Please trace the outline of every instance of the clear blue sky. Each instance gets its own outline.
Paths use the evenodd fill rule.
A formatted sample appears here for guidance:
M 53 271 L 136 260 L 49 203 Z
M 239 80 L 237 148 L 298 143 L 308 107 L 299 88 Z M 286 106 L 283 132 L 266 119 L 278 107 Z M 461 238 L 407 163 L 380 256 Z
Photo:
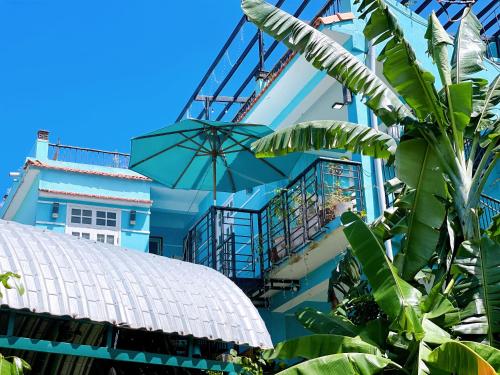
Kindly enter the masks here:
M 130 138 L 174 121 L 179 112 L 242 14 L 239 0 L 202 1 L 132 0 L 0 0 L 0 121 L 1 137 L 0 192 L 1 196 L 11 183 L 8 173 L 19 168 L 33 146 L 38 128 L 50 130 L 53 142 L 60 138 L 62 143 L 103 149 L 128 151 Z

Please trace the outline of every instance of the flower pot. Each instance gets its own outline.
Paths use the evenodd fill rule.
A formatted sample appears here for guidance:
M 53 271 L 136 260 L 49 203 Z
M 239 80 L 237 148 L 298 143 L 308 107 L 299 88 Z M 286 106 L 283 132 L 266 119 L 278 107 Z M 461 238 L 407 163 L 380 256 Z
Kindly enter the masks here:
M 347 201 L 349 202 L 339 202 L 335 205 L 334 209 L 334 213 L 335 217 L 340 217 L 344 212 L 352 210 L 354 207 L 354 205 L 352 201 Z

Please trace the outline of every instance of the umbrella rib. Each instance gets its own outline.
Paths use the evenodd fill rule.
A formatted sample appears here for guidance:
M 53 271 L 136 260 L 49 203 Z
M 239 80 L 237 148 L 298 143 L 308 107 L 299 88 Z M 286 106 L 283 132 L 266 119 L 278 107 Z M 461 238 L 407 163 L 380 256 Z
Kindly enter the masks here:
M 196 128 L 194 129 L 185 129 L 176 131 L 166 132 L 155 134 L 148 134 L 141 136 L 139 136 L 132 139 L 134 140 L 138 140 L 162 136 L 176 134 L 182 134 L 189 131 L 190 132 L 199 132 L 203 130 L 205 128 Z
M 228 171 L 229 178 L 231 183 L 233 192 L 236 192 L 236 186 L 234 180 L 234 178 L 230 169 L 226 158 L 225 155 L 220 155 L 218 156 L 222 159 L 227 171 Z
M 249 137 L 249 138 L 253 138 L 257 139 L 261 138 L 261 136 L 252 134 L 239 132 L 234 130 L 230 131 L 235 134 L 237 134 Z
M 192 142 L 196 145 L 201 147 L 198 150 L 199 152 L 202 147 L 204 152 L 210 152 L 210 150 L 204 147 L 205 140 L 202 142 L 201 143 L 196 141 L 193 139 L 191 139 L 191 143 Z M 180 134 L 180 135 L 186 138 L 189 138 L 183 133 Z M 195 150 L 194 147 L 193 150 Z M 200 133 L 201 135 L 201 132 Z
M 287 177 L 285 173 L 284 173 L 276 167 L 264 159 L 258 158 L 256 159 L 262 162 L 277 172 L 277 173 L 286 178 Z M 253 154 L 254 154 L 250 148 L 249 147 L 242 144 L 238 141 L 229 135 L 228 136 L 229 138 L 233 140 L 233 142 L 237 143 L 238 144 L 245 150 Z
M 235 143 L 232 143 L 234 144 L 230 146 L 225 148 L 223 151 L 224 153 L 228 153 L 227 150 L 231 150 L 231 149 L 236 147 L 239 145 Z M 253 137 L 248 136 L 247 137 L 241 140 L 240 142 L 244 142 L 248 141 L 248 140 Z M 238 150 L 233 150 L 236 151 L 240 151 Z M 233 152 L 232 150 L 231 152 Z
M 163 153 L 166 152 L 175 147 L 177 147 L 191 139 L 189 138 L 188 138 L 184 140 L 168 147 L 160 151 L 159 151 L 152 155 L 140 161 L 135 163 L 129 167 L 131 169 L 153 158 L 158 156 Z M 193 138 L 199 135 L 200 133 L 199 131 L 198 133 L 192 136 L 191 138 Z
M 176 180 L 172 186 L 173 189 L 175 189 L 177 185 L 193 162 L 198 155 L 198 153 L 203 146 L 206 141 L 206 138 L 199 146 L 198 150 L 193 154 L 193 156 L 187 164 Z

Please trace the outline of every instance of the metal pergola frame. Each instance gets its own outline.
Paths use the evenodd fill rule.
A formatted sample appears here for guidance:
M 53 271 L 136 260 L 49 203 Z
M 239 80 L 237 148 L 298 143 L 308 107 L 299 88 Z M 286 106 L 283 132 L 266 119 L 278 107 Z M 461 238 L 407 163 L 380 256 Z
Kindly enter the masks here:
M 241 370 L 241 366 L 233 363 L 207 359 L 185 356 L 119 349 L 113 348 L 113 328 L 115 327 L 108 323 L 106 342 L 106 346 L 96 346 L 84 344 L 29 338 L 31 337 L 19 337 L 14 335 L 16 316 L 19 315 L 38 317 L 51 317 L 50 315 L 44 314 L 38 314 L 30 312 L 17 312 L 13 310 L 2 309 L 3 312 L 9 311 L 8 320 L 7 331 L 5 335 L 0 335 L 0 348 L 11 350 L 29 351 L 33 352 L 90 358 L 95 359 L 137 363 L 142 364 L 184 368 L 187 369 L 223 372 L 232 375 L 236 375 Z M 189 353 L 193 353 L 192 346 L 192 340 L 190 340 Z M 107 324 L 95 322 L 98 325 Z M 62 317 L 63 321 L 68 319 Z
M 236 62 L 230 70 L 222 79 L 213 92 L 209 94 L 213 99 L 212 102 L 217 102 L 223 90 L 236 72 L 238 68 L 247 58 L 247 56 L 257 42 L 258 50 L 258 61 L 255 62 L 255 66 L 250 72 L 248 76 L 244 79 L 231 97 L 234 98 L 239 98 L 254 78 L 259 77 L 259 73 L 264 70 L 264 62 L 266 62 L 280 42 L 274 41 L 266 48 L 264 48 L 262 36 L 258 30 L 252 37 L 242 48 L 243 49 Z M 201 92 L 204 86 L 236 38 L 238 34 L 247 21 L 244 15 L 239 21 L 236 26 L 210 66 L 191 96 L 186 103 L 177 117 L 176 122 L 180 121 L 188 112 L 189 109 Z M 477 14 L 478 18 L 484 23 L 483 30 L 484 36 L 498 22 L 494 17 L 489 21 L 489 13 L 495 5 L 495 1 L 489 1 Z M 325 16 L 330 8 L 335 8 L 338 3 L 338 0 L 327 0 L 313 19 L 311 23 L 318 17 Z M 225 105 L 219 113 L 214 116 L 214 119 L 218 121 L 222 120 L 230 108 L 236 103 L 241 103 L 235 100 L 233 101 L 227 101 Z M 435 0 L 423 0 L 421 4 L 417 4 L 413 12 L 420 14 L 426 10 Z M 299 17 L 310 2 L 310 0 L 303 0 L 297 7 L 293 13 L 294 16 Z M 450 8 L 451 3 L 447 2 L 436 10 L 436 15 L 439 17 Z M 492 32 L 490 37 L 495 38 L 500 35 L 500 29 Z M 280 7 L 284 4 L 286 0 L 277 0 L 274 5 Z M 202 109 L 196 118 L 201 119 L 205 113 L 205 109 Z M 445 22 L 445 28 L 448 29 L 453 25 L 453 22 Z M 460 10 L 451 18 L 453 19 L 459 16 Z M 279 59 L 277 65 L 283 60 Z M 400 0 L 402 4 L 406 0 Z M 482 19 L 485 15 L 487 19 Z

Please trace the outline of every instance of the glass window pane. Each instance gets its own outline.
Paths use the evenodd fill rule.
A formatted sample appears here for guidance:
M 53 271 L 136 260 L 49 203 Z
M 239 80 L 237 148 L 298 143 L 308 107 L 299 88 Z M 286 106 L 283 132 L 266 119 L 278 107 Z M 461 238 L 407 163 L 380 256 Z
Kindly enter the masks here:
M 114 244 L 114 236 L 112 235 L 107 235 L 106 238 L 106 242 L 109 244 Z
M 96 216 L 99 218 L 104 218 L 106 217 L 106 213 L 103 211 L 96 211 Z
M 72 232 L 72 236 L 79 237 L 80 237 L 80 233 L 78 232 Z
M 78 216 L 72 216 L 71 219 L 71 223 L 81 223 L 81 218 Z
M 114 212 L 108 212 L 107 214 L 107 218 L 110 219 L 116 219 L 116 213 Z
M 114 227 L 116 227 L 116 220 L 107 220 L 107 226 Z
M 82 216 L 92 217 L 92 211 L 90 210 L 83 210 L 82 212 Z
M 82 220 L 82 224 L 90 224 L 88 225 L 92 224 L 92 221 L 90 217 L 83 217 Z
M 72 216 L 73 215 L 80 216 L 81 214 L 81 210 L 79 209 L 74 209 L 74 207 L 71 211 Z
M 86 239 L 90 239 L 90 233 L 82 233 L 82 238 Z
M 97 218 L 96 221 L 96 225 L 105 226 L 106 224 L 106 220 L 101 218 Z
M 105 236 L 103 234 L 97 234 L 97 241 L 99 242 L 103 242 L 104 244 Z

